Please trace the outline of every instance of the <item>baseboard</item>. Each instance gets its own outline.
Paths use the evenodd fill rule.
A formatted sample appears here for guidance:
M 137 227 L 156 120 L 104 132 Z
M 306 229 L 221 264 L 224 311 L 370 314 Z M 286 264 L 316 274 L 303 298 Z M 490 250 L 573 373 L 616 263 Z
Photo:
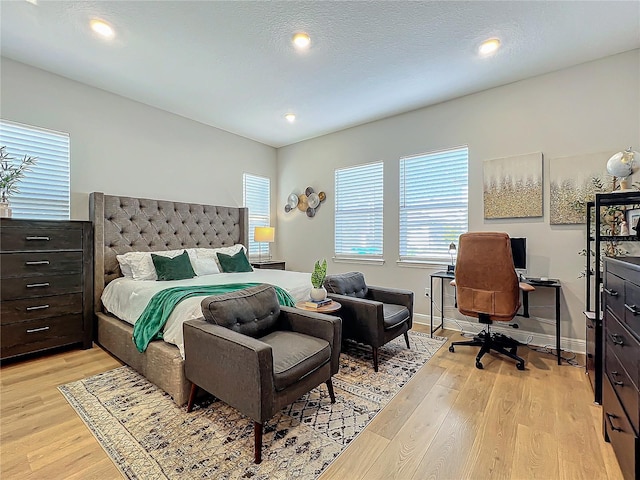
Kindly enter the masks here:
M 537 346 L 551 346 L 555 349 L 556 341 L 555 335 L 551 335 L 523 330 L 522 328 L 516 329 L 509 327 L 504 327 L 494 324 L 492 324 L 492 331 L 502 333 L 507 335 L 522 343 L 526 343 Z M 456 320 L 444 317 L 444 328 L 456 331 L 478 332 L 484 327 L 477 322 L 455 319 Z M 572 338 L 561 337 L 560 341 L 561 349 L 570 352 L 584 354 L 586 353 L 586 341 Z M 426 326 L 430 326 L 430 319 L 429 315 L 421 314 L 414 314 L 414 322 Z

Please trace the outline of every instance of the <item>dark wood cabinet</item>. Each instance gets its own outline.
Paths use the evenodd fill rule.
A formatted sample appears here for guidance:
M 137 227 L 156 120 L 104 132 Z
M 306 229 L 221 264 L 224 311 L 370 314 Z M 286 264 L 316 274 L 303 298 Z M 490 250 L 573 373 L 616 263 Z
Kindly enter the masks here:
M 603 289 L 603 367 L 602 386 L 603 432 L 606 441 L 611 442 L 625 479 L 640 479 L 640 445 L 639 441 L 640 429 L 640 274 L 640 257 L 626 257 L 624 258 L 604 258 Z
M 266 269 L 285 270 L 285 262 L 281 261 L 269 260 L 271 261 L 255 262 L 251 262 L 252 268 L 262 269 Z
M 85 349 L 92 347 L 93 303 L 93 264 L 92 227 L 90 222 L 0 219 L 0 359 L 4 360 L 61 346 L 79 344 Z

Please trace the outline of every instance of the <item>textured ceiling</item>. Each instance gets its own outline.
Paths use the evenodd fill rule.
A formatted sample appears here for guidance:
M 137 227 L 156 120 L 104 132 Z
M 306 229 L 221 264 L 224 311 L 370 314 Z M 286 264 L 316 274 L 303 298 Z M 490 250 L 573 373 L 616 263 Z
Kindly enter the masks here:
M 457 2 L 411 1 L 324 2 L 118 1 L 50 1 L 1 0 L 1 55 L 270 145 L 278 147 L 475 92 L 640 47 L 640 1 L 529 1 Z M 104 18 L 116 28 L 116 38 L 105 42 L 90 31 L 88 24 L 91 17 Z M 491 58 L 480 59 L 475 52 L 480 42 L 495 35 L 502 40 L 503 48 Z M 304 30 L 312 37 L 311 48 L 301 53 L 292 48 L 291 35 Z M 288 110 L 297 113 L 297 121 L 290 125 L 283 117 Z

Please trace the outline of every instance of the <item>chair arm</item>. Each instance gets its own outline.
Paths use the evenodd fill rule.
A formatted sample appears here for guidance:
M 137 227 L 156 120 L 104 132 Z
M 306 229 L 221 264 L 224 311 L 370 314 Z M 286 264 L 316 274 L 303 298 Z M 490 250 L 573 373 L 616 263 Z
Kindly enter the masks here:
M 271 346 L 251 337 L 233 331 L 227 328 L 209 323 L 202 319 L 188 320 L 183 324 L 185 359 L 184 365 L 186 378 L 197 385 L 261 424 L 274 414 L 274 403 L 273 356 Z
M 292 331 L 323 339 L 330 343 L 331 351 L 331 368 L 332 374 L 337 373 L 339 368 L 339 357 L 341 349 L 342 333 L 342 318 L 321 313 L 302 310 L 291 307 L 287 307 L 281 306 L 281 319 L 290 327 Z
M 409 290 L 374 286 L 368 286 L 368 297 L 372 299 L 383 303 L 401 305 L 405 306 L 409 312 L 409 328 L 412 328 L 413 309 L 414 301 L 414 292 Z
M 342 305 L 338 313 L 343 320 L 343 337 L 350 338 L 372 345 L 383 345 L 382 340 L 384 336 L 384 319 L 383 306 L 382 302 L 332 293 L 327 296 Z

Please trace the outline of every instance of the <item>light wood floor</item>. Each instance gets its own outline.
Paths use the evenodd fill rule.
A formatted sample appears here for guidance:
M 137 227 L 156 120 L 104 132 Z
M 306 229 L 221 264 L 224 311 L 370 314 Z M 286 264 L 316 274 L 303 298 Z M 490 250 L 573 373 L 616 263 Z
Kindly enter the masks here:
M 521 348 L 518 352 L 527 359 L 526 371 L 517 371 L 513 362 L 485 355 L 484 370 L 475 369 L 476 348 L 460 347 L 450 354 L 445 345 L 321 476 L 321 480 L 394 479 L 410 480 L 441 479 L 622 479 L 612 448 L 603 441 L 601 433 L 601 408 L 593 403 L 591 388 L 582 368 L 556 364 L 555 357 Z M 120 479 L 121 475 L 75 412 L 55 387 L 117 367 L 121 364 L 99 348 L 74 350 L 7 365 L 0 370 L 0 475 L 1 479 Z M 459 338 L 457 333 L 445 331 L 444 336 Z

